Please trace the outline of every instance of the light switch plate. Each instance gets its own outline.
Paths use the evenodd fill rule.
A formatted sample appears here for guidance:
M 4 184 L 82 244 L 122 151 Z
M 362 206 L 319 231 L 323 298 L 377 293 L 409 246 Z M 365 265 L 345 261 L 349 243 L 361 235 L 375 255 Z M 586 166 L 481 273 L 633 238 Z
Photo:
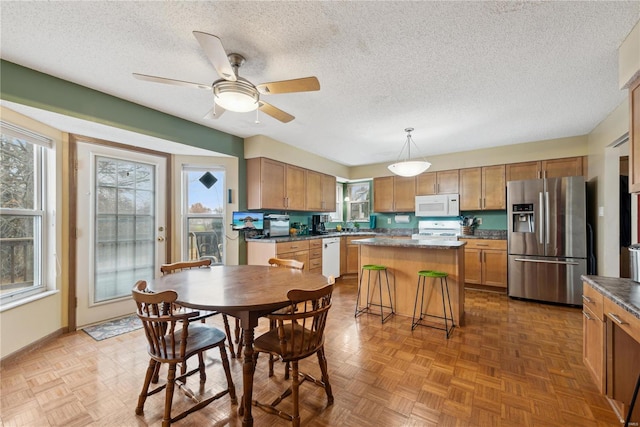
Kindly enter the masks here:
M 598 209 L 598 216 L 600 217 L 604 217 L 604 207 L 602 206 L 601 205 Z

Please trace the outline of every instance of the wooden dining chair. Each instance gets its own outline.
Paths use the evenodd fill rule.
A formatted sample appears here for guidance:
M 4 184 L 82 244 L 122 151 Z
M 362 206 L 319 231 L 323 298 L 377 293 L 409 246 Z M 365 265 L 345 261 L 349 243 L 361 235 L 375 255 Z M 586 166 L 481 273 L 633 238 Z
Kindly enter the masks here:
M 275 322 L 276 327 L 255 339 L 254 346 L 254 365 L 257 361 L 260 353 L 266 353 L 278 357 L 283 361 L 291 363 L 292 375 L 291 386 L 270 404 L 264 404 L 254 400 L 252 405 L 291 421 L 294 427 L 300 426 L 299 399 L 299 385 L 308 380 L 324 388 L 329 406 L 334 402 L 328 375 L 327 364 L 324 349 L 324 333 L 328 312 L 331 307 L 331 298 L 334 284 L 329 284 L 319 290 L 307 291 L 294 289 L 289 291 L 287 296 L 290 301 L 288 309 L 269 315 L 269 319 Z M 317 379 L 308 374 L 299 372 L 298 361 L 316 354 L 321 372 L 321 380 Z M 286 413 L 276 407 L 290 394 L 293 399 L 293 414 Z
M 268 265 L 276 267 L 282 267 L 300 270 L 304 270 L 304 262 L 293 259 L 269 258 Z M 239 319 L 236 319 L 235 332 L 237 346 L 237 355 L 240 357 L 243 345 L 243 336 L 240 327 Z M 270 357 L 269 366 L 269 376 L 273 376 L 273 368 L 274 364 L 273 357 Z M 289 365 L 287 362 L 285 370 L 285 379 L 289 379 Z M 274 326 L 273 322 L 270 322 L 270 327 L 272 330 Z
M 143 385 L 135 411 L 137 415 L 143 415 L 146 398 L 166 388 L 164 412 L 161 427 L 168 427 L 172 423 L 228 394 L 233 405 L 237 403 L 235 388 L 231 375 L 229 362 L 225 348 L 225 334 L 215 327 L 198 322 L 192 324 L 191 319 L 195 319 L 200 314 L 196 311 L 187 312 L 175 311 L 175 302 L 178 296 L 176 292 L 171 290 L 155 293 L 148 291 L 146 282 L 141 280 L 137 282 L 132 290 L 132 295 L 137 307 L 137 314 L 142 322 L 148 344 L 147 350 L 150 358 Z M 219 348 L 221 358 L 227 381 L 227 388 L 204 400 L 199 400 L 197 395 L 186 387 L 187 378 L 196 373 L 200 374 L 200 389 L 204 388 L 206 377 L 204 358 L 204 352 L 215 347 Z M 196 403 L 177 415 L 171 416 L 174 389 L 176 384 Z M 150 384 L 158 366 L 163 363 L 168 364 L 167 382 L 149 391 Z M 198 367 L 188 372 L 183 373 L 176 377 L 176 368 L 178 364 L 185 366 L 188 358 L 197 355 L 199 362 Z
M 294 269 L 303 270 L 304 268 L 304 262 L 293 259 L 270 258 L 268 261 L 269 265 L 274 266 L 281 267 L 285 267 Z
M 161 265 L 160 269 L 164 276 L 165 275 L 188 269 L 199 268 L 209 268 L 212 262 L 211 259 L 200 259 L 198 260 L 184 261 Z M 207 318 L 220 314 L 221 314 L 223 319 L 225 331 L 227 336 L 230 353 L 232 358 L 236 357 L 231 333 L 227 315 L 216 311 L 206 311 L 200 310 L 197 318 L 191 320 L 192 322 L 199 320 L 204 324 Z M 188 311 L 191 309 L 183 308 L 184 311 Z

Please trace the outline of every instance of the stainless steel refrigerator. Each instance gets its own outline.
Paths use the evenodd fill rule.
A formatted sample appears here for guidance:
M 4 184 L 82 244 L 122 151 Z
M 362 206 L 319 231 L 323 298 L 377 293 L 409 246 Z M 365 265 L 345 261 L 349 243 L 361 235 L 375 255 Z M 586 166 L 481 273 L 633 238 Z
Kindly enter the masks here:
M 514 297 L 574 305 L 582 305 L 582 284 L 580 276 L 587 273 L 586 210 L 586 190 L 584 177 L 566 177 L 521 181 L 511 181 L 507 182 L 508 230 L 508 295 Z

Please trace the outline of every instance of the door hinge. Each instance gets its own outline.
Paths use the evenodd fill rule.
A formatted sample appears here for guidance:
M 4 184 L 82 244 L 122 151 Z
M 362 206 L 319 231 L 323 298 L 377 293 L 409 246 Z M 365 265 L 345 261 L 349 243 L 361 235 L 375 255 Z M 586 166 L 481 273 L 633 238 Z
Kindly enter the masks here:
M 75 308 L 79 307 L 78 306 L 78 298 L 76 297 L 74 298 Z

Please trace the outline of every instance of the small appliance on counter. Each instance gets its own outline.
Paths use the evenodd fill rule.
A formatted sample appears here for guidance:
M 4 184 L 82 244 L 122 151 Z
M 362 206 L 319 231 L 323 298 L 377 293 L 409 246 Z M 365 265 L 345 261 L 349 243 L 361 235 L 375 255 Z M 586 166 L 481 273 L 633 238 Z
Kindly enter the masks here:
M 312 224 L 311 235 L 321 235 L 328 234 L 325 227 L 325 223 L 329 221 L 329 215 L 323 214 L 325 215 L 312 215 Z
M 272 237 L 289 236 L 290 230 L 290 223 L 289 216 L 287 215 L 269 214 L 264 217 L 264 233 L 266 237 Z

